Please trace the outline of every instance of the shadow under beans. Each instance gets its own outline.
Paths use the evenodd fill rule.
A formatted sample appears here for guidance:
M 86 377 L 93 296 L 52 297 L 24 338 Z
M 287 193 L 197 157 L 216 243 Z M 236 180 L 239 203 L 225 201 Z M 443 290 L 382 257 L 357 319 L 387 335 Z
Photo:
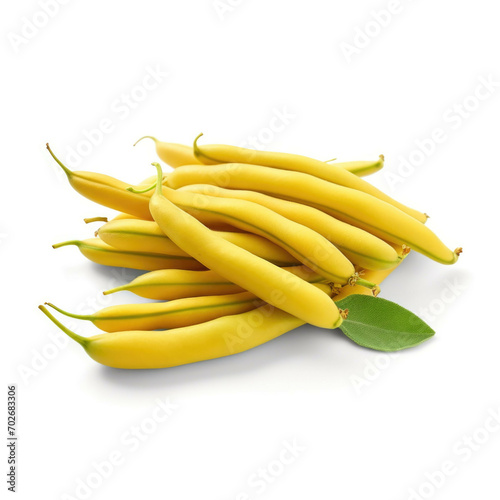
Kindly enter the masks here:
M 117 286 L 126 284 L 139 276 L 148 272 L 148 271 L 134 269 L 121 267 L 109 266 L 99 264 L 92 262 L 88 262 L 91 268 L 91 272 L 96 274 L 100 276 L 105 279 L 108 278 L 111 280 L 118 280 L 121 282 L 116 284 Z
M 460 267 L 460 261 L 452 266 L 442 265 L 416 252 L 412 251 L 395 271 L 386 278 L 380 286 L 381 290 L 380 297 L 390 300 L 418 314 L 418 308 L 426 303 L 440 291 L 447 280 L 458 280 L 462 283 L 469 283 L 471 279 L 470 273 Z
M 99 375 L 104 381 L 113 385 L 125 386 L 131 390 L 143 390 L 145 386 L 149 387 L 180 388 L 188 386 L 209 384 L 229 377 L 232 384 L 236 378 L 257 375 L 264 370 L 276 373 L 285 373 L 292 363 L 297 369 L 298 376 L 306 370 L 318 369 L 318 362 L 331 368 L 334 372 L 340 373 L 339 369 L 342 365 L 342 350 L 346 348 L 341 344 L 353 342 L 343 336 L 340 330 L 319 329 L 308 325 L 304 325 L 271 341 L 244 352 L 220 358 L 167 368 L 148 370 L 131 370 L 110 368 L 101 365 Z M 256 377 L 257 384 L 248 390 L 285 390 L 293 389 L 290 385 L 294 383 L 285 377 L 274 378 L 264 382 Z M 330 346 L 325 353 L 325 341 Z

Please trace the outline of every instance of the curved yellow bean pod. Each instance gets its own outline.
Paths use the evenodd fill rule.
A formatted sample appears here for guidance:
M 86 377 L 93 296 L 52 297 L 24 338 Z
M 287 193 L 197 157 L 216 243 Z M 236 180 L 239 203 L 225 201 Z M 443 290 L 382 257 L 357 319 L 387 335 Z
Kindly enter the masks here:
M 100 227 L 97 233 L 104 242 L 117 249 L 190 257 L 182 250 L 165 235 L 154 221 L 146 221 L 137 219 L 129 220 L 112 220 Z M 220 230 L 217 234 L 228 241 L 262 258 L 282 267 L 298 265 L 299 261 L 281 247 L 262 237 L 251 233 L 220 232 Z
M 131 185 L 109 176 L 92 172 L 80 171 L 72 171 L 65 166 L 53 153 L 47 143 L 47 148 L 54 159 L 59 164 L 66 174 L 70 185 L 81 195 L 95 202 L 110 208 L 123 212 L 129 213 L 135 216 L 148 220 L 152 220 L 148 206 L 151 193 L 132 193 L 126 189 Z
M 91 321 L 95 326 L 106 332 L 113 332 L 129 330 L 147 330 L 170 329 L 193 325 L 212 320 L 222 316 L 228 316 L 245 312 L 263 305 L 263 301 L 249 292 L 225 295 L 193 297 L 158 303 L 146 303 L 115 305 L 104 308 L 90 315 L 80 315 L 67 312 L 50 303 L 48 305 L 64 315 L 74 318 Z
M 201 271 L 195 271 L 171 269 L 164 269 L 146 273 L 136 278 L 129 283 L 103 292 L 106 295 L 122 291 L 130 291 L 141 297 L 157 300 L 170 300 L 188 297 L 231 294 L 245 292 L 243 288 L 235 284 L 211 270 Z M 325 279 L 305 266 L 284 267 L 283 269 L 310 283 L 319 283 Z
M 42 306 L 39 307 L 50 319 L 74 340 L 82 346 L 90 357 L 101 364 L 115 368 L 130 369 L 151 369 L 171 367 L 226 356 L 247 350 L 273 339 L 299 326 L 304 325 L 304 321 L 268 305 L 251 311 L 237 315 L 221 317 L 205 323 L 160 332 L 142 331 L 127 331 L 108 333 L 86 338 L 78 335 L 63 326 Z M 256 322 L 258 326 L 252 327 Z
M 98 238 L 92 238 L 84 240 L 72 240 L 53 245 L 53 248 L 58 248 L 73 245 L 77 247 L 84 256 L 93 262 L 103 265 L 128 268 L 147 271 L 171 268 L 177 269 L 200 270 L 206 268 L 194 258 L 187 256 L 170 255 L 137 251 L 120 250 L 112 247 Z
M 387 243 L 366 231 L 350 225 L 336 219 L 318 209 L 302 204 L 280 199 L 254 191 L 231 189 L 225 189 L 217 186 L 201 185 L 190 185 L 180 188 L 179 191 L 187 190 L 191 192 L 220 197 L 241 199 L 253 202 L 266 207 L 289 219 L 312 229 L 329 240 L 353 263 L 364 268 L 375 269 L 385 269 L 393 267 L 399 260 L 397 252 Z
M 155 164 L 158 170 L 158 180 L 155 192 L 150 201 L 150 212 L 164 233 L 181 248 L 208 268 L 254 294 L 266 302 L 317 326 L 328 328 L 335 328 L 341 324 L 342 319 L 338 309 L 328 296 L 310 284 L 276 266 L 221 238 L 193 217 L 166 198 L 176 192 L 168 188 L 161 190 L 162 172 L 160 164 Z
M 170 173 L 167 180 L 169 186 L 176 188 L 192 184 L 211 184 L 233 189 L 244 189 L 262 192 L 315 207 L 347 223 L 365 230 L 382 239 L 402 245 L 406 245 L 418 252 L 444 264 L 451 264 L 456 262 L 461 249 L 449 250 L 429 228 L 395 207 L 366 193 L 328 182 L 308 174 L 246 164 L 226 164 L 210 166 L 182 166 Z
M 309 174 L 324 180 L 369 194 L 394 206 L 421 222 L 425 222 L 428 218 L 425 214 L 404 205 L 393 199 L 369 183 L 345 169 L 332 168 L 324 162 L 307 157 L 293 154 L 262 151 L 253 150 L 239 147 L 223 145 L 207 145 L 200 147 L 197 142 L 202 133 L 194 141 L 193 150 L 197 159 L 203 163 L 209 164 L 232 163 L 241 163 L 259 165 Z

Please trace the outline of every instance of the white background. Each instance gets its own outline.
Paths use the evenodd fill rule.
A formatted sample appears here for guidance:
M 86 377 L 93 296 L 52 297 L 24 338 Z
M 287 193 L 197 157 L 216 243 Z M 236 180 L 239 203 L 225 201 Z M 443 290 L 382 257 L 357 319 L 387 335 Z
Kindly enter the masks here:
M 489 414 L 500 411 L 497 309 L 498 200 L 500 88 L 498 10 L 491 0 L 430 2 L 402 0 L 387 26 L 373 23 L 374 14 L 395 4 L 385 1 L 221 0 L 218 11 L 211 1 L 68 1 L 40 28 L 25 27 L 32 18 L 43 24 L 38 1 L 5 3 L 1 17 L 3 77 L 1 81 L 2 149 L 1 235 L 4 384 L 19 384 L 19 458 L 18 499 L 84 498 L 76 492 L 77 481 L 97 480 L 93 464 L 118 451 L 124 459 L 88 498 L 263 499 L 340 498 L 377 500 L 499 498 L 500 425 L 484 430 Z M 52 339 L 56 330 L 36 308 L 46 300 L 69 310 L 92 311 L 109 304 L 138 300 L 127 292 L 104 299 L 100 292 L 133 276 L 88 263 L 73 246 L 52 251 L 51 244 L 68 239 L 90 237 L 97 226 L 85 226 L 81 218 L 111 213 L 74 193 L 44 148 L 46 141 L 74 168 L 100 171 L 133 183 L 152 174 L 153 143 L 131 144 L 142 135 L 153 134 L 166 141 L 189 143 L 202 130 L 205 142 L 239 144 L 259 134 L 267 149 L 300 153 L 323 159 L 372 159 L 384 152 L 387 167 L 369 180 L 407 204 L 430 214 L 429 226 L 451 247 L 465 247 L 458 264 L 447 268 L 414 253 L 384 285 L 382 295 L 427 318 L 437 335 L 422 346 L 391 356 L 360 348 L 337 332 L 304 327 L 249 352 L 223 359 L 158 371 L 120 371 L 97 365 L 73 342 L 58 348 Z M 178 406 L 135 450 L 125 441 L 133 426 L 150 425 L 158 397 Z M 80 163 L 67 156 L 68 148 L 81 148 L 86 134 L 107 118 L 114 126 Z M 138 89 L 149 68 L 168 73 L 156 87 L 142 94 Z M 438 127 L 446 137 L 423 159 L 415 142 L 429 139 Z M 278 465 L 285 441 L 301 448 L 292 464 Z M 492 79 L 497 85 L 479 102 L 473 98 L 481 79 Z M 281 130 L 270 135 L 265 129 L 279 112 L 289 116 Z M 65 321 L 87 336 L 97 332 L 91 324 Z M 358 47 L 349 62 L 341 47 L 357 42 Z M 454 465 L 452 476 L 436 473 L 446 460 Z M 143 100 L 124 106 L 123 95 L 134 93 Z M 270 466 L 270 482 L 254 480 Z M 456 116 L 465 99 L 468 117 Z M 427 483 L 429 474 L 440 481 L 439 488 Z M 413 169 L 400 165 L 413 154 Z M 366 27 L 371 35 L 359 48 Z

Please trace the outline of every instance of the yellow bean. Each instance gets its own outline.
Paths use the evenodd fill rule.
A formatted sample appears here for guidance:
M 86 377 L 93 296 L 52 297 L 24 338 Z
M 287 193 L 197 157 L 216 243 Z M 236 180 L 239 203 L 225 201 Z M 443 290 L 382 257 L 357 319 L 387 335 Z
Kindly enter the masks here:
M 51 304 L 47 304 L 59 312 L 72 318 L 91 321 L 97 327 L 106 332 L 112 332 L 130 330 L 147 330 L 170 329 L 199 324 L 223 316 L 228 316 L 248 311 L 263 305 L 262 301 L 249 292 L 242 292 L 228 295 L 206 296 L 179 299 L 167 302 L 113 305 L 102 309 L 90 315 L 80 315 L 67 312 Z
M 78 240 L 71 240 L 53 245 L 53 248 L 58 248 L 73 245 L 77 247 L 84 256 L 93 262 L 103 265 L 128 268 L 147 271 L 170 268 L 175 269 L 202 270 L 204 266 L 192 257 L 152 253 L 136 251 L 129 251 L 116 249 L 108 245 L 98 238 L 93 238 L 82 241 Z
M 148 206 L 151 193 L 132 193 L 126 189 L 131 185 L 109 176 L 92 172 L 80 171 L 72 171 L 63 164 L 53 153 L 47 143 L 47 148 L 54 159 L 61 167 L 67 176 L 71 186 L 81 195 L 95 202 L 110 208 L 123 212 L 129 213 L 135 216 L 148 220 L 152 219 Z
M 130 291 L 141 297 L 157 300 L 170 300 L 187 297 L 231 294 L 244 292 L 243 288 L 235 284 L 211 270 L 201 271 L 195 271 L 171 269 L 164 269 L 146 273 L 136 278 L 129 283 L 103 292 L 106 295 L 122 291 Z M 283 269 L 310 283 L 319 283 L 325 279 L 305 266 L 284 267 Z
M 309 174 L 333 183 L 363 192 L 388 203 L 420 221 L 425 222 L 427 218 L 425 214 L 401 204 L 359 177 L 345 169 L 332 168 L 324 162 L 300 155 L 253 150 L 244 148 L 224 145 L 206 145 L 201 147 L 196 143 L 201 135 L 195 139 L 193 148 L 196 158 L 200 161 L 207 164 L 234 163 L 242 163 L 259 165 Z

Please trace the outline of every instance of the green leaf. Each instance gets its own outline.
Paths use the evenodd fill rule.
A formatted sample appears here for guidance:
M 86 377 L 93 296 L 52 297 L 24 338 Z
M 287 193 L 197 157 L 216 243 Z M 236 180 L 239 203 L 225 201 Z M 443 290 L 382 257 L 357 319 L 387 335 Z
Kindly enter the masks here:
M 433 336 L 435 332 L 426 323 L 413 313 L 393 302 L 377 297 L 353 294 L 337 302 L 338 307 L 349 310 L 348 316 L 339 327 L 346 336 L 361 346 L 381 351 L 397 351 L 418 345 Z

